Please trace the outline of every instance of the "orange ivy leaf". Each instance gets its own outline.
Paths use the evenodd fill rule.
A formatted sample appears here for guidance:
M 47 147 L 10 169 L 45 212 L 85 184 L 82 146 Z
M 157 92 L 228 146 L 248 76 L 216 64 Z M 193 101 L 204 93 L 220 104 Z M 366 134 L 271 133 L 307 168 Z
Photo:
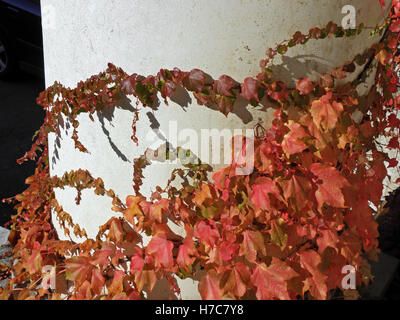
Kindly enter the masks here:
M 321 211 L 321 209 L 325 203 L 333 207 L 341 208 L 345 208 L 345 202 L 343 194 L 341 188 L 346 186 L 350 186 L 348 182 L 340 173 L 337 169 L 325 164 L 315 163 L 311 165 L 310 169 L 322 182 L 317 182 L 318 188 L 315 194 L 318 204 L 318 210 Z
M 283 227 L 278 224 L 277 221 L 272 221 L 271 224 L 271 241 L 276 244 L 283 250 L 286 246 L 288 238 L 288 235 L 284 232 Z
M 157 277 L 155 271 L 153 270 L 142 270 L 144 271 L 139 271 L 134 273 L 134 277 L 136 286 L 138 291 L 141 292 L 145 286 L 147 287 L 150 292 L 152 291 L 157 281 Z
M 322 260 L 320 255 L 316 252 L 312 250 L 307 250 L 299 254 L 300 258 L 300 262 L 303 267 L 312 275 L 305 280 L 304 292 L 309 290 L 311 294 L 314 298 L 322 300 L 326 300 L 327 296 L 327 291 L 326 276 L 320 271 L 319 266 Z
M 310 201 L 310 194 L 312 190 L 312 186 L 311 182 L 308 178 L 298 175 L 294 174 L 289 180 L 282 180 L 280 183 L 284 194 L 285 200 L 286 198 L 289 202 L 289 198 L 294 200 L 294 205 L 299 211 L 306 207 Z
M 334 128 L 337 122 L 340 115 L 344 109 L 342 104 L 335 101 L 334 100 L 331 104 L 330 100 L 332 96 L 331 92 L 328 93 L 320 98 L 320 99 L 313 102 L 311 108 L 311 113 L 315 123 L 319 126 L 324 129 L 330 129 Z
M 73 257 L 67 260 L 66 265 L 66 279 L 80 283 L 81 283 L 86 279 L 91 267 L 88 257 L 81 256 L 79 257 Z
M 29 258 L 26 263 L 26 268 L 30 274 L 33 274 L 37 272 L 41 271 L 42 264 L 41 247 L 40 243 L 36 241 L 35 240 L 32 250 L 32 252 Z
M 309 137 L 304 129 L 301 125 L 294 122 L 294 121 L 290 120 L 288 126 L 290 130 L 284 137 L 282 144 L 282 147 L 285 153 L 289 156 L 293 154 L 301 152 L 307 149 L 307 145 L 301 139 L 306 138 L 304 137 Z
M 160 201 L 153 203 L 151 207 L 149 209 L 149 215 L 150 219 L 159 223 L 162 223 L 163 221 L 163 212 L 164 212 L 168 209 L 169 203 L 170 202 L 166 199 L 161 199 Z
M 288 290 L 287 281 L 299 275 L 294 271 L 289 265 L 282 261 L 274 257 L 273 257 L 270 265 L 268 268 L 263 262 L 255 267 L 251 276 L 251 280 L 254 285 L 257 289 L 256 294 L 257 299 L 262 300 L 273 300 L 271 299 L 289 300 L 290 296 Z
M 222 298 L 223 292 L 220 287 L 220 278 L 216 273 L 214 270 L 210 270 L 200 280 L 198 287 L 200 293 L 203 300 L 221 300 Z
M 195 247 L 194 241 L 192 239 L 186 238 L 183 242 L 183 243 L 179 248 L 177 259 L 177 263 L 182 267 L 186 268 L 192 265 L 195 260 L 197 255 L 197 251 Z
M 122 227 L 121 220 L 117 218 L 113 218 L 110 224 L 108 236 L 107 238 L 110 240 L 114 241 L 116 243 L 123 241 L 124 237 L 124 232 Z
M 338 237 L 337 232 L 333 231 L 329 229 L 320 229 L 318 232 L 319 236 L 317 239 L 318 249 L 321 254 L 324 252 L 327 247 L 331 247 L 337 251 L 337 244 L 339 240 Z
M 92 297 L 91 289 L 91 285 L 89 281 L 87 280 L 85 280 L 78 288 L 78 294 L 76 298 L 80 300 L 90 300 Z
M 256 262 L 257 254 L 259 252 L 265 256 L 266 254 L 266 249 L 263 235 L 258 231 L 253 231 L 247 230 L 243 232 L 243 240 L 240 246 L 239 254 L 246 257 L 246 259 L 250 262 Z
M 250 280 L 251 273 L 249 267 L 243 263 L 241 262 L 235 264 L 232 270 L 227 271 L 222 278 L 221 282 L 223 283 L 223 288 L 225 292 L 232 293 L 235 297 L 240 298 L 246 293 L 248 288 L 248 284 Z
M 388 58 L 390 58 L 391 55 L 390 54 L 387 50 L 383 49 L 377 53 L 375 57 L 382 65 L 386 65 Z
M 97 268 L 92 271 L 91 283 L 91 287 L 94 293 L 98 295 L 100 295 L 102 292 L 104 287 L 105 281 L 105 280 L 100 269 L 97 269 Z
M 126 220 L 132 224 L 136 224 L 134 218 L 137 216 L 142 216 L 143 212 L 140 206 L 140 203 L 146 199 L 142 198 L 143 197 L 128 196 L 126 200 L 126 204 L 127 208 L 128 209 L 124 210 L 123 214 Z
M 201 187 L 198 191 L 197 190 L 193 199 L 193 203 L 197 206 L 200 207 L 206 199 L 208 199 L 212 198 L 212 195 L 211 190 L 209 185 L 205 183 L 202 183 Z
M 123 283 L 125 275 L 125 273 L 121 270 L 116 270 L 114 274 L 113 280 L 111 284 L 107 289 L 108 289 L 108 294 L 114 295 L 121 294 L 123 290 Z
M 271 146 L 267 143 L 262 143 L 256 150 L 255 155 L 256 153 L 255 165 L 258 170 L 263 173 L 270 174 L 272 175 L 274 173 L 275 165 L 275 160 L 273 155 L 271 155 Z
M 269 178 L 265 177 L 261 177 L 256 180 L 254 185 L 252 185 L 252 193 L 251 200 L 254 204 L 256 209 L 260 209 L 265 210 L 270 208 L 270 203 L 269 194 L 274 194 L 279 200 L 281 197 L 280 192 L 275 182 Z

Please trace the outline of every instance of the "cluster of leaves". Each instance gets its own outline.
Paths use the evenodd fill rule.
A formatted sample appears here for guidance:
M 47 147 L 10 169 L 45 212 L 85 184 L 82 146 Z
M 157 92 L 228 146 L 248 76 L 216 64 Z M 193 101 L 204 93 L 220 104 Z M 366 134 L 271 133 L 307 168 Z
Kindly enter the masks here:
M 276 54 L 285 54 L 288 49 L 313 39 L 355 36 L 365 28 L 361 25 L 354 30 L 344 30 L 332 22 L 323 28 L 313 28 L 306 34 L 298 32 L 290 39 L 267 51 L 267 59 L 261 61 L 261 72 L 255 77 L 248 77 L 240 84 L 225 74 L 215 81 L 198 68 L 186 73 L 178 69 L 162 70 L 155 76 L 129 75 L 110 63 L 106 71 L 81 83 L 73 90 L 56 83 L 41 93 L 37 101 L 47 111 L 45 120 L 30 151 L 19 162 L 37 159 L 36 173 L 25 182 L 29 185 L 26 191 L 15 197 L 17 213 L 13 218 L 10 240 L 13 245 L 12 277 L 0 294 L 2 299 L 140 299 L 148 297 L 162 279 L 166 280 L 172 296 L 181 294 L 176 277 L 199 279 L 199 291 L 203 299 L 327 299 L 333 291 L 341 288 L 343 266 L 350 265 L 356 267 L 357 285 L 368 284 L 372 277 L 367 258 L 374 259 L 378 252 L 378 233 L 370 202 L 379 207 L 382 190 L 382 182 L 387 174 L 384 161 L 389 161 L 390 166 L 397 166 L 396 162 L 381 151 L 374 141 L 380 135 L 390 136 L 389 149 L 399 150 L 399 121 L 395 113 L 400 109 L 400 98 L 395 96 L 399 80 L 395 70 L 399 59 L 396 55 L 400 29 L 400 1 L 393 0 L 391 18 L 372 32 L 386 32 L 383 40 L 361 56 L 315 81 L 301 78 L 292 90 L 283 82 L 274 80 L 269 66 Z M 173 172 L 170 183 L 178 176 L 183 180 L 182 187 L 157 188 L 149 200 L 139 193 L 143 168 L 152 164 L 144 155 L 134 161 L 134 194 L 123 201 L 111 190 L 106 190 L 103 181 L 82 170 L 67 173 L 62 177 L 51 177 L 49 172 L 47 136 L 50 131 L 58 134 L 60 117 L 65 116 L 72 120 L 74 145 L 83 152 L 88 152 L 78 139 L 78 114 L 87 112 L 91 118 L 94 112 L 117 104 L 123 95 L 133 95 L 138 99 L 137 107 L 152 107 L 160 94 L 167 104 L 178 86 L 192 92 L 199 105 L 213 105 L 226 115 L 231 112 L 236 99 L 242 97 L 254 105 L 268 101 L 276 110 L 272 126 L 262 130 L 253 141 L 243 136 L 244 148 L 239 153 L 245 160 L 247 143 L 255 143 L 255 171 L 249 175 L 237 175 L 238 162 L 213 173 L 212 182 L 207 179 L 210 166 L 201 163 L 189 164 Z M 80 228 L 57 202 L 54 189 L 67 186 L 76 187 L 78 204 L 82 189 L 93 189 L 96 194 L 111 197 L 114 201 L 112 210 L 121 214 L 101 226 L 96 239 L 88 239 L 85 230 Z M 357 86 L 361 79 L 350 82 L 338 82 L 356 69 L 355 64 L 362 65 L 369 61 L 377 61 L 376 81 L 366 96 L 358 96 Z M 42 266 L 54 265 L 57 276 L 56 290 L 39 286 L 43 278 Z M 75 235 L 84 238 L 81 243 L 59 240 L 53 225 L 52 210 L 68 236 L 72 229 Z M 181 226 L 185 235 L 174 233 L 170 228 L 171 223 Z M 132 139 L 137 142 L 135 124 L 138 119 L 138 108 L 134 115 Z M 352 290 L 342 293 L 348 297 L 356 297 L 358 292 Z

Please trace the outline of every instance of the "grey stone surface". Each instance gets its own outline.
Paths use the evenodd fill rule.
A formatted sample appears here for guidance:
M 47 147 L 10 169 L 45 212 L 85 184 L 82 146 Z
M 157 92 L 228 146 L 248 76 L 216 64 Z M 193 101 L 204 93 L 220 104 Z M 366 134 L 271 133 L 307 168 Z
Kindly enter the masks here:
M 0 227 L 0 246 L 6 244 L 8 241 L 9 230 L 2 227 Z
M 9 265 L 11 258 L 12 257 L 7 255 L 6 256 L 7 252 L 11 252 L 12 249 L 8 242 L 7 237 L 8 239 L 9 230 L 8 230 L 4 228 L 0 227 L 0 264 Z M 0 287 L 4 287 L 7 281 L 7 279 L 3 279 L 5 280 L 0 280 Z
M 0 247 L 0 256 L 4 255 L 6 252 L 11 251 L 11 247 L 7 246 L 4 246 Z M 8 265 L 9 266 L 11 260 L 11 256 L 3 259 L 0 259 L 0 264 Z M 0 280 L 0 288 L 4 288 L 8 280 L 9 279 L 2 279 L 4 280 Z

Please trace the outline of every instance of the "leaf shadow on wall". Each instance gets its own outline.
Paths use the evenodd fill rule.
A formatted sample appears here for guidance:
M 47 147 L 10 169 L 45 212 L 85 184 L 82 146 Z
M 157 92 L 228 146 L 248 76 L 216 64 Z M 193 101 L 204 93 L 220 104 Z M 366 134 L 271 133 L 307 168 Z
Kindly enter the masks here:
M 272 65 L 270 68 L 273 72 L 275 79 L 283 81 L 291 88 L 295 88 L 297 80 L 303 78 L 309 77 L 317 70 L 322 73 L 332 72 L 332 64 L 328 64 L 330 62 L 314 55 L 298 55 L 294 57 L 282 56 L 282 63 L 280 64 Z
M 132 105 L 130 100 L 126 96 L 122 96 L 117 106 L 110 107 L 106 107 L 96 112 L 98 118 L 103 132 L 107 138 L 110 145 L 112 149 L 122 161 L 126 162 L 130 162 L 126 155 L 121 151 L 111 138 L 110 133 L 105 126 L 105 118 L 113 127 L 112 121 L 114 117 L 114 113 L 116 108 L 120 108 L 120 109 L 129 111 L 132 113 L 136 110 Z

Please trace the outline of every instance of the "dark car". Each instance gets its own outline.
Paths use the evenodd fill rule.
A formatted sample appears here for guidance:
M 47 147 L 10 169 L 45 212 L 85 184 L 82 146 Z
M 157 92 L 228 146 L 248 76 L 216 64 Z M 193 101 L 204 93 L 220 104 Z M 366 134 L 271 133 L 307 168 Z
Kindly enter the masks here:
M 27 71 L 32 72 L 43 77 L 43 47 L 42 38 L 41 15 L 40 0 L 0 0 L 0 77 L 5 77 L 13 74 L 17 69 L 21 68 Z

